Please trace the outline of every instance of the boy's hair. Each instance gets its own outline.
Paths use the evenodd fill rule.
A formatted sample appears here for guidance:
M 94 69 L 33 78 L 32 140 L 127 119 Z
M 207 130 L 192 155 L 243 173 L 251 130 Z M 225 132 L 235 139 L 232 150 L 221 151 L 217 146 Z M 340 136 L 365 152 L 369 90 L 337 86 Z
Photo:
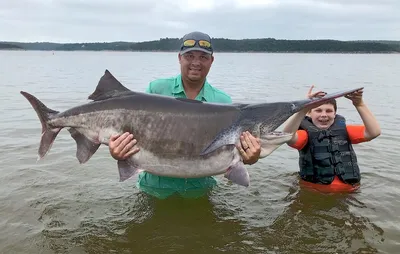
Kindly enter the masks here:
M 334 106 L 335 114 L 337 111 L 337 104 L 335 99 L 330 99 L 332 100 L 329 100 L 322 105 L 329 104 L 330 104 Z M 311 109 L 307 112 L 310 113 L 312 109 Z

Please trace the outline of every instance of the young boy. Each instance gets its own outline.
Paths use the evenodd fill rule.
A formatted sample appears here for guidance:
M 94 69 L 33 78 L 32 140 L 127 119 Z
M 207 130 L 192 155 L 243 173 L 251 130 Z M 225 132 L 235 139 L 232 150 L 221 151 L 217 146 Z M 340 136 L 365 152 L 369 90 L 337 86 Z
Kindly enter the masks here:
M 342 116 L 336 114 L 337 108 L 336 101 L 332 100 L 308 112 L 304 110 L 291 117 L 288 121 L 284 128 L 284 132 L 294 132 L 293 138 L 288 143 L 289 146 L 299 151 L 299 159 L 300 175 L 303 184 L 313 187 L 322 191 L 334 192 L 337 191 L 350 191 L 358 189 L 361 177 L 356 155 L 351 144 L 356 144 L 369 141 L 379 136 L 381 132 L 379 124 L 364 102 L 362 97 L 363 93 L 363 88 L 345 97 L 351 100 L 363 121 L 363 125 L 346 125 L 345 120 Z M 313 85 L 308 92 L 308 98 L 324 96 L 322 91 L 312 94 Z

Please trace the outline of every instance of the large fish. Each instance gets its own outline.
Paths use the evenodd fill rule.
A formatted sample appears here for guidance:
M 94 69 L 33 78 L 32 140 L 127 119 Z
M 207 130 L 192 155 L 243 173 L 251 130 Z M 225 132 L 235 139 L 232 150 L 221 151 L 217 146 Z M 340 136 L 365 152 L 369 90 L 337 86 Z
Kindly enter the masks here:
M 237 184 L 248 187 L 250 182 L 248 172 L 235 145 L 240 142 L 240 134 L 244 131 L 248 131 L 261 140 L 261 158 L 266 157 L 292 137 L 292 133 L 283 133 L 274 131 L 291 116 L 304 108 L 314 108 L 333 98 L 337 98 L 353 92 L 360 88 L 345 91 L 327 95 L 324 98 L 283 102 L 252 104 L 229 104 L 205 103 L 195 100 L 177 98 L 131 91 L 120 83 L 107 69 L 99 81 L 95 91 L 88 98 L 93 100 L 86 104 L 74 107 L 63 112 L 58 112 L 47 107 L 38 99 L 29 93 L 21 91 L 22 95 L 28 100 L 36 112 L 42 125 L 42 134 L 38 151 L 39 159 L 43 158 L 50 149 L 56 137 L 61 130 L 66 126 L 77 145 L 76 157 L 80 163 L 86 163 L 102 144 L 108 145 L 111 134 L 133 133 L 137 140 L 140 151 L 126 160 L 117 162 L 119 170 L 120 181 L 124 181 L 140 171 L 146 171 L 156 175 L 183 178 L 194 178 L 224 174 L 226 178 Z

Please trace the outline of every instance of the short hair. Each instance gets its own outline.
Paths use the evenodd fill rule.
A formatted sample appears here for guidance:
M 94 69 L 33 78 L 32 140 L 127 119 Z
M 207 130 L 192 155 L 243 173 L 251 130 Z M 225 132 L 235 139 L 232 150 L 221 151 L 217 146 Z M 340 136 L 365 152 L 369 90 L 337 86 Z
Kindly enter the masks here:
M 335 113 L 337 112 L 337 103 L 335 99 L 331 99 L 327 101 L 323 104 L 321 105 L 329 104 L 333 105 Z M 311 109 L 307 112 L 310 113 L 312 109 Z

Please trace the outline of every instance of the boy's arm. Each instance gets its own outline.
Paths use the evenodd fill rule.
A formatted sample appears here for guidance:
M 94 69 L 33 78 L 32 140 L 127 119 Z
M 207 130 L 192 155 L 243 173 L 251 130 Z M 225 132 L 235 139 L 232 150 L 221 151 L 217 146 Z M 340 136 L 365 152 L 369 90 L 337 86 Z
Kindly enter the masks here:
M 308 135 L 306 131 L 304 130 L 298 130 L 295 135 L 296 137 L 296 141 L 294 143 L 288 144 L 289 146 L 298 150 L 299 150 L 303 149 L 306 144 L 307 144 L 308 140 Z
M 293 133 L 293 135 L 292 139 L 287 142 L 288 145 L 293 147 L 295 144 L 297 148 L 297 143 L 299 139 L 298 133 L 297 131 L 302 121 L 308 112 L 309 109 L 304 109 L 291 116 L 286 122 L 283 132 L 289 133 Z M 312 85 L 309 90 L 306 96 L 308 98 L 318 98 L 323 97 L 326 93 L 322 91 L 320 91 L 313 93 L 312 91 L 314 87 L 314 85 Z M 304 132 L 303 136 L 300 138 L 304 139 L 305 134 L 307 138 L 303 146 L 307 143 L 308 136 L 306 132 Z M 300 141 L 304 143 L 304 140 Z
M 364 102 L 362 96 L 363 92 L 362 88 L 361 90 L 357 91 L 354 93 L 346 96 L 346 98 L 352 100 L 353 104 L 358 112 L 362 120 L 365 127 L 364 135 L 365 141 L 369 141 L 377 137 L 381 134 L 381 130 L 379 124 L 374 116 L 367 106 Z
M 299 137 L 297 131 L 301 123 L 308 111 L 307 109 L 303 109 L 303 110 L 291 116 L 286 122 L 284 127 L 283 132 L 289 133 L 293 133 L 293 135 L 291 139 L 286 143 L 290 146 L 291 146 L 296 143 Z

